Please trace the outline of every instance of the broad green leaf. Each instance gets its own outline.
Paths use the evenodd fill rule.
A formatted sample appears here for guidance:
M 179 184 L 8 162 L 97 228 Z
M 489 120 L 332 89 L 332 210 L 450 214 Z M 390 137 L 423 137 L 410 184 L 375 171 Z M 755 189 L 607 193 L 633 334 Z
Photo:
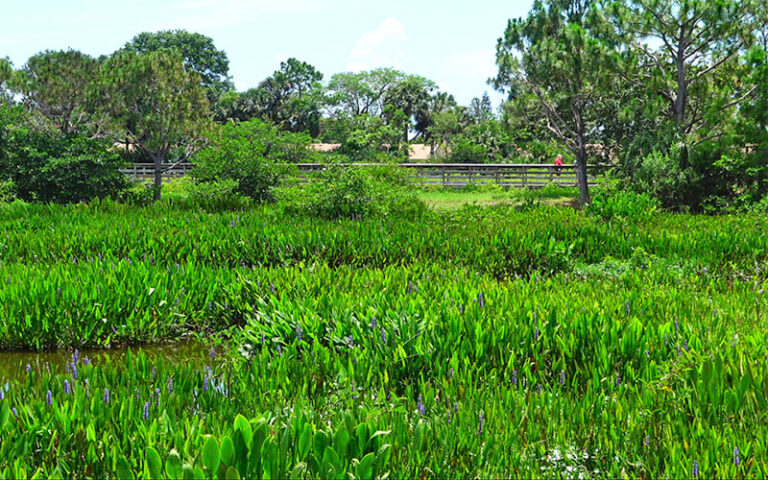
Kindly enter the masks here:
M 167 477 L 173 480 L 179 480 L 182 475 L 182 463 L 178 452 L 173 448 L 166 459 L 165 472 Z
M 149 447 L 146 452 L 146 459 L 147 467 L 152 478 L 160 478 L 162 474 L 162 461 L 158 452 L 153 447 Z
M 216 472 L 220 462 L 220 449 L 217 440 L 212 436 L 208 436 L 203 448 L 202 455 L 202 464 L 211 472 Z
M 128 462 L 126 458 L 121 456 L 117 461 L 116 470 L 116 477 L 121 480 L 132 480 L 135 478 Z

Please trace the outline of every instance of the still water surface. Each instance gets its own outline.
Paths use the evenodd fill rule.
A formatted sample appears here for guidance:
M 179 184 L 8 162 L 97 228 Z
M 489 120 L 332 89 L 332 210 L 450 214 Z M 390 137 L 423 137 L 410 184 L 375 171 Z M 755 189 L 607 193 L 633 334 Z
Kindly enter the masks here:
M 133 355 L 143 352 L 151 360 L 161 360 L 172 363 L 191 362 L 199 363 L 210 362 L 211 348 L 197 340 L 185 340 L 177 342 L 121 348 L 93 350 L 80 350 L 78 353 L 81 364 L 87 358 L 96 365 L 109 360 L 114 364 L 122 362 L 129 351 Z M 0 382 L 13 381 L 26 375 L 27 364 L 34 368 L 48 368 L 55 373 L 65 373 L 67 369 L 67 364 L 71 363 L 74 350 L 60 350 L 51 352 L 32 352 L 22 351 L 0 352 Z

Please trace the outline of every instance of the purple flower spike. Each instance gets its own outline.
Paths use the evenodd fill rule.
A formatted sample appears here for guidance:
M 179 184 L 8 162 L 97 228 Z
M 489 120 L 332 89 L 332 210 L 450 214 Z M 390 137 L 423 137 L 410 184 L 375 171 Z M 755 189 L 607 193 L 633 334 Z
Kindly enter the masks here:
M 277 347 L 278 352 L 280 357 L 282 357 L 282 348 L 280 344 L 278 344 Z
M 381 331 L 381 338 L 383 343 L 386 343 L 387 341 L 387 337 L 385 329 L 382 326 Z
M 28 364 L 26 366 L 26 371 L 28 374 L 31 370 L 31 366 L 32 365 Z
M 484 417 L 482 412 L 479 413 L 478 424 L 478 435 L 482 435 L 484 430 Z
M 696 479 L 699 475 L 699 466 L 697 461 L 695 459 L 693 462 L 692 476 Z
M 48 390 L 47 393 L 47 401 L 48 405 L 52 405 L 52 395 L 51 390 Z
M 64 389 L 66 394 L 69 395 L 70 393 L 70 385 L 68 381 L 66 379 L 64 382 Z
M 1 387 L 0 390 L 0 400 L 4 400 L 5 398 L 5 394 L 3 389 Z
M 18 418 L 17 410 L 14 406 L 12 409 L 12 412 L 15 418 Z
M 204 377 L 203 387 L 204 391 L 208 391 L 209 389 L 209 377 L 207 373 Z
M 650 443 L 650 435 L 646 435 L 644 442 L 644 447 L 647 448 L 649 447 Z
M 484 296 L 483 292 L 480 292 L 478 296 L 478 300 L 479 306 L 481 309 L 484 308 Z
M 371 322 L 371 329 L 374 330 L 376 329 L 376 318 L 377 317 L 373 316 Z
M 104 391 L 104 402 L 105 404 L 109 404 L 110 398 L 110 393 L 109 388 L 105 388 Z
M 565 384 L 565 370 L 561 370 L 560 375 L 560 384 L 563 385 Z
M 209 352 L 209 356 L 211 360 L 215 359 L 216 353 L 214 346 L 213 348 L 212 346 Z
M 150 402 L 146 401 L 144 405 L 144 413 L 143 413 L 145 421 L 146 420 L 148 420 L 149 416 L 149 412 Z
M 424 416 L 426 412 L 425 411 L 425 407 L 423 403 L 421 395 L 418 398 L 417 407 L 420 415 Z
M 512 373 L 512 381 L 513 385 L 517 385 L 518 381 L 518 374 L 516 368 Z
M 733 461 L 735 466 L 738 467 L 740 464 L 740 453 L 738 448 L 737 446 L 734 450 L 734 457 Z
M 300 343 L 302 340 L 302 330 L 300 326 L 297 326 L 296 329 L 297 339 Z

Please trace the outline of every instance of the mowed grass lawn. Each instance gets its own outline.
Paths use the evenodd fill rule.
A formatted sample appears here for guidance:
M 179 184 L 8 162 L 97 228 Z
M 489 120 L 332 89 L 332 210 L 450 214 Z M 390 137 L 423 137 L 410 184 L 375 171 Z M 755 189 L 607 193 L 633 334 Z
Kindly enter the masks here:
M 467 205 L 484 206 L 482 207 L 506 205 L 513 206 L 521 205 L 527 201 L 539 201 L 545 204 L 559 206 L 572 206 L 578 198 L 578 190 L 574 188 L 550 186 L 542 189 L 534 190 L 519 188 L 514 188 L 507 190 L 496 190 L 490 191 L 482 189 L 478 191 L 474 191 L 463 188 L 457 189 L 419 190 L 418 195 L 429 207 L 440 210 L 452 210 L 459 209 Z

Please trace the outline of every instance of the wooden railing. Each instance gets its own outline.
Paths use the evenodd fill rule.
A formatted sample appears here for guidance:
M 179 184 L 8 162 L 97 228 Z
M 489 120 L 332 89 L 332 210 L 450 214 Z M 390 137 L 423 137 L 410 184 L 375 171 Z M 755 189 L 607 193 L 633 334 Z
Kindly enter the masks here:
M 133 178 L 145 178 L 154 176 L 155 169 L 153 163 L 134 163 L 128 167 L 121 169 L 121 172 Z M 194 166 L 194 164 L 186 162 L 182 162 L 174 165 L 174 166 L 163 173 L 164 176 L 180 176 L 189 174 Z
M 440 185 L 448 187 L 461 187 L 471 183 L 481 184 L 486 183 L 493 183 L 506 187 L 512 186 L 519 187 L 539 188 L 551 183 L 567 186 L 578 186 L 575 166 L 571 165 L 556 166 L 551 164 L 464 164 L 442 163 L 404 163 L 399 166 L 414 172 L 412 176 L 417 183 L 425 185 Z M 126 174 L 135 178 L 150 177 L 154 175 L 154 165 L 149 163 L 138 163 L 122 170 Z M 190 163 L 181 163 L 164 173 L 164 176 L 178 176 L 188 174 L 194 165 Z M 324 170 L 328 165 L 313 163 L 298 163 L 298 170 L 303 173 Z M 591 185 L 594 181 L 594 176 L 603 168 L 596 166 L 588 166 L 588 179 Z M 357 166 L 373 166 L 382 164 L 353 164 Z

